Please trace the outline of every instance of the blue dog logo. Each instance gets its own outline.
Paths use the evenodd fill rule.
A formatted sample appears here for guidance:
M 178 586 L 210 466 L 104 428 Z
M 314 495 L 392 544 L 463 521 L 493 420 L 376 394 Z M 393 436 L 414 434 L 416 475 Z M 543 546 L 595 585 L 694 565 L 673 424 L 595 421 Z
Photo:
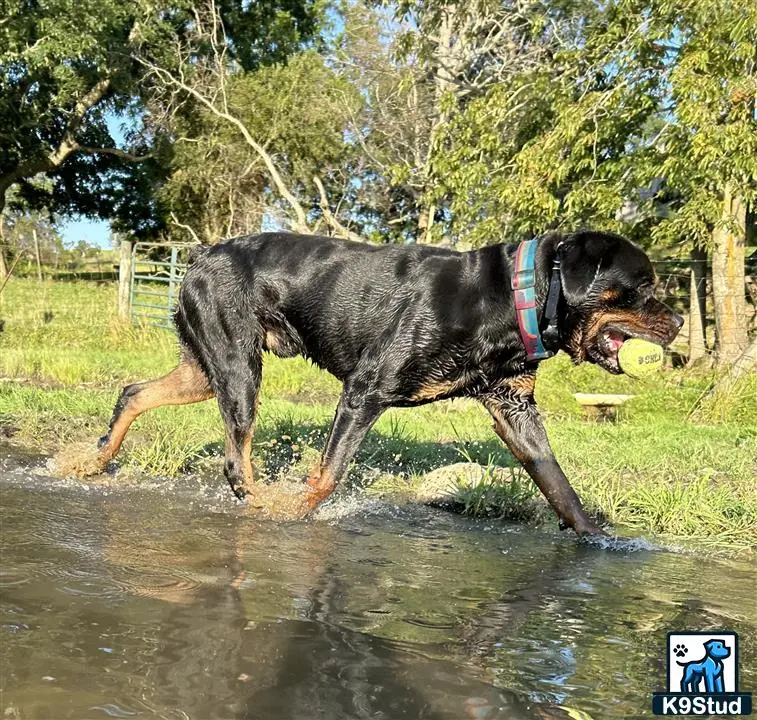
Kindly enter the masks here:
M 723 675 L 724 671 L 723 659 L 729 657 L 731 651 L 721 640 L 711 639 L 704 643 L 705 656 L 700 660 L 683 663 L 677 660 L 677 664 L 684 668 L 681 683 L 681 691 L 691 693 L 705 692 L 710 693 L 724 693 Z M 675 654 L 679 655 L 678 647 Z M 704 681 L 704 688 L 700 687 Z
M 746 716 L 752 714 L 752 697 L 750 692 L 740 692 L 738 686 L 738 665 L 739 657 L 738 634 L 729 630 L 704 631 L 672 631 L 667 634 L 667 691 L 652 693 L 652 711 L 656 715 L 697 716 Z

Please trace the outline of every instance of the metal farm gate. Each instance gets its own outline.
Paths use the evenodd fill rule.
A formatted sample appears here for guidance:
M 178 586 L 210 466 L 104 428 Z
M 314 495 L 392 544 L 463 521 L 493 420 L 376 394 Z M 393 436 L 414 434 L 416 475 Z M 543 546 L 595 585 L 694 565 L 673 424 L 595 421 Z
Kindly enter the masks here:
M 129 281 L 129 316 L 133 321 L 173 329 L 172 315 L 182 280 L 186 272 L 188 256 L 193 244 L 136 242 L 131 251 Z

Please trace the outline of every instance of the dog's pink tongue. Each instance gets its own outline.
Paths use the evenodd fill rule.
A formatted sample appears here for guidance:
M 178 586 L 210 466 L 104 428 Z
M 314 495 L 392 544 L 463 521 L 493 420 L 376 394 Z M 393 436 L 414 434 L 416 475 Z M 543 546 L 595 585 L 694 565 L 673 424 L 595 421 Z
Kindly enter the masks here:
M 611 333 L 608 338 L 612 344 L 613 350 L 618 353 L 624 342 L 623 336 L 613 333 Z

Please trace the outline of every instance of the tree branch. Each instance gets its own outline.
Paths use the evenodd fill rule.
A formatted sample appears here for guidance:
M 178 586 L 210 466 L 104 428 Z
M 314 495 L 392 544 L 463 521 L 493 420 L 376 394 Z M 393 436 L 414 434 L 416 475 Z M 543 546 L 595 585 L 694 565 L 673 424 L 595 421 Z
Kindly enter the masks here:
M 87 112 L 104 98 L 111 86 L 111 78 L 106 76 L 96 83 L 81 100 L 77 102 L 65 128 L 61 142 L 57 149 L 48 155 L 47 161 L 50 169 L 56 168 L 73 152 L 80 149 L 74 135 L 81 125 Z
M 153 158 L 156 154 L 151 152 L 143 155 L 135 155 L 133 154 L 118 148 L 100 147 L 91 147 L 78 145 L 78 151 L 88 154 L 109 154 L 131 162 L 141 162 Z
M 246 142 L 263 161 L 278 192 L 286 201 L 295 213 L 296 220 L 292 227 L 300 232 L 311 234 L 304 208 L 287 187 L 272 158 L 262 145 L 254 139 L 243 122 L 229 112 L 220 109 L 198 90 L 190 85 L 185 81 L 150 62 L 138 57 L 138 61 L 156 75 L 165 83 L 180 89 L 193 97 L 219 118 L 228 122 L 236 127 Z
M 110 77 L 105 77 L 96 83 L 81 100 L 76 103 L 64 130 L 60 143 L 45 156 L 19 164 L 16 168 L 0 177 L 0 207 L 4 205 L 5 192 L 17 182 L 26 178 L 30 178 L 39 173 L 56 169 L 74 152 L 81 148 L 75 138 L 75 133 L 81 125 L 87 112 L 99 102 L 107 93 L 111 85 Z
M 314 176 L 313 181 L 317 188 L 319 193 L 320 199 L 319 205 L 323 214 L 324 218 L 330 227 L 340 236 L 353 241 L 366 243 L 366 240 L 356 233 L 343 226 L 333 214 L 329 208 L 328 199 L 323 184 L 318 176 Z
M 171 211 L 170 216 L 173 224 L 189 233 L 197 243 L 201 243 L 200 239 L 192 227 L 179 221 L 175 213 Z

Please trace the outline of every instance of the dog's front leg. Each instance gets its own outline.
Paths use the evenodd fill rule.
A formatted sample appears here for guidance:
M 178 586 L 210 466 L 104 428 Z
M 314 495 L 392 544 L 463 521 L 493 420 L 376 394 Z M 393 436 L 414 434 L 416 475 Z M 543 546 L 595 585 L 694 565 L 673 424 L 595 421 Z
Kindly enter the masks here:
M 327 441 L 318 467 L 310 475 L 307 481 L 308 487 L 307 502 L 309 509 L 313 509 L 331 494 L 346 472 L 359 446 L 367 433 L 384 409 L 381 403 L 367 390 L 351 387 L 355 384 L 348 380 L 345 385 Z
M 484 405 L 493 416 L 495 433 L 501 438 L 516 458 L 524 467 L 558 515 L 562 524 L 573 528 L 577 534 L 601 534 L 602 530 L 591 520 L 585 512 L 578 496 L 571 486 L 555 458 L 533 397 L 533 378 L 525 375 L 493 393 L 480 398 Z

